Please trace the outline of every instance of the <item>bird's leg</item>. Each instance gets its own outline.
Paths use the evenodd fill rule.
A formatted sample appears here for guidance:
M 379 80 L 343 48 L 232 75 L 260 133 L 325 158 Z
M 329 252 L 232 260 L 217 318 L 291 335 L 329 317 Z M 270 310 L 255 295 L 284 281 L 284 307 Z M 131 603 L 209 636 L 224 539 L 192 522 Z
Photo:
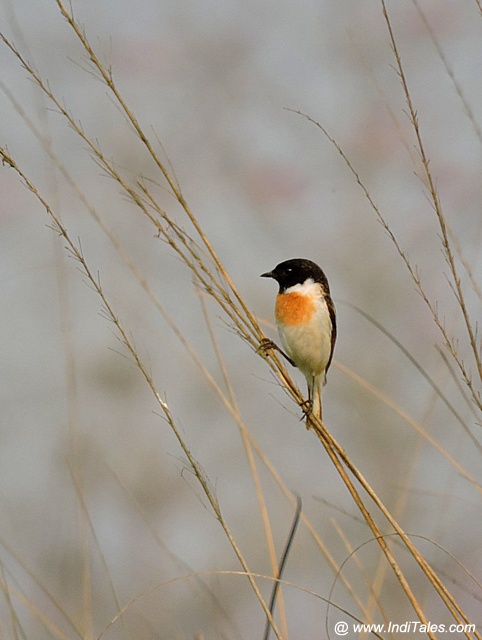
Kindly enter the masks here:
M 263 338 L 260 342 L 256 352 L 263 354 L 270 350 L 275 350 L 279 352 L 294 368 L 296 365 L 292 359 L 278 346 L 275 342 L 268 338 Z
M 310 421 L 310 417 L 313 412 L 314 404 L 313 400 L 315 391 L 315 386 L 317 383 L 313 375 L 308 385 L 308 398 L 302 402 L 299 405 L 302 410 L 302 414 L 300 421 L 306 420 L 306 428 L 311 429 Z M 293 360 L 273 341 L 268 338 L 263 338 L 260 343 L 256 351 L 258 353 L 264 354 L 270 350 L 275 350 L 279 352 L 293 367 L 297 367 Z
M 300 421 L 307 419 L 307 429 L 310 429 L 308 420 L 311 413 L 313 409 L 313 394 L 314 378 L 312 377 L 311 383 L 308 383 L 308 399 L 304 400 L 300 405 L 300 407 L 303 411 Z
M 309 398 L 301 402 L 299 406 L 302 410 L 302 415 L 299 421 L 303 421 L 304 419 L 309 417 L 312 412 L 313 404 L 312 405 L 312 400 Z
M 321 397 L 319 387 L 319 383 L 316 377 L 312 376 L 308 384 L 308 400 L 304 401 L 301 405 L 302 408 L 307 405 L 307 408 L 303 412 L 301 420 L 306 419 L 306 428 L 309 429 L 312 427 L 311 422 L 311 418 L 314 416 L 318 417 L 321 422 L 322 420 L 322 414 Z

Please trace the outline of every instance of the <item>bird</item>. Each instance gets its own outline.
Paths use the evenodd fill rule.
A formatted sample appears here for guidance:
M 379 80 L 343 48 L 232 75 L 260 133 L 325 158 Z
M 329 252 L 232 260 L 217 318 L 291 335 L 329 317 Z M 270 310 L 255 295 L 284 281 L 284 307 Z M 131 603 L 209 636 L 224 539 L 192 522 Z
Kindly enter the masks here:
M 261 350 L 277 349 L 290 363 L 304 374 L 308 387 L 308 396 L 307 409 L 302 416 L 307 418 L 307 429 L 310 425 L 308 418 L 312 415 L 317 416 L 322 422 L 322 387 L 326 382 L 326 375 L 332 361 L 337 332 L 335 307 L 330 294 L 329 283 L 322 269 L 313 261 L 301 258 L 294 258 L 280 263 L 271 271 L 261 274 L 265 278 L 273 278 L 279 284 L 279 291 L 276 298 L 275 311 L 276 324 L 283 349 L 267 338 L 263 339 L 260 345 Z

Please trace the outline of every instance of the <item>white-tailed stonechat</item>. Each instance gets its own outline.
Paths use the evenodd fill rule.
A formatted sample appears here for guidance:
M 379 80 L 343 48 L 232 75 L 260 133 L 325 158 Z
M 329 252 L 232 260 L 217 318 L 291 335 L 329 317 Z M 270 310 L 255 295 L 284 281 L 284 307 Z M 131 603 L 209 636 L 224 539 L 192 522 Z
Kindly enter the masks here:
M 292 365 L 300 369 L 307 379 L 309 407 L 305 414 L 308 415 L 312 413 L 322 419 L 321 389 L 326 382 L 326 375 L 331 363 L 336 339 L 336 312 L 330 293 L 328 281 L 322 269 L 315 263 L 309 260 L 297 258 L 280 263 L 271 272 L 263 273 L 261 277 L 271 277 L 279 283 L 279 291 L 276 299 L 275 314 L 279 334 L 284 351 L 268 340 L 264 341 L 261 346 L 265 350 L 273 347 L 278 349 Z

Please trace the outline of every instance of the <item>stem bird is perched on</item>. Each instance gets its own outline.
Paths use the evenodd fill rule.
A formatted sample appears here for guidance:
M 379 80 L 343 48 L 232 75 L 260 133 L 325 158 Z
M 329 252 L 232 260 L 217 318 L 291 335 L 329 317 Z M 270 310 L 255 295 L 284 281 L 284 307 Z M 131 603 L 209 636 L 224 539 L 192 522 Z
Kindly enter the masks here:
M 327 279 L 321 268 L 312 261 L 298 258 L 279 263 L 272 271 L 265 273 L 260 277 L 272 277 L 279 283 L 279 292 L 276 299 L 275 316 L 280 337 L 284 352 L 272 342 L 267 339 L 261 343 L 262 350 L 276 348 L 286 357 L 291 364 L 301 370 L 307 381 L 309 406 L 304 415 L 313 414 L 322 420 L 321 388 L 326 382 L 326 375 L 332 360 L 336 336 L 336 314 Z

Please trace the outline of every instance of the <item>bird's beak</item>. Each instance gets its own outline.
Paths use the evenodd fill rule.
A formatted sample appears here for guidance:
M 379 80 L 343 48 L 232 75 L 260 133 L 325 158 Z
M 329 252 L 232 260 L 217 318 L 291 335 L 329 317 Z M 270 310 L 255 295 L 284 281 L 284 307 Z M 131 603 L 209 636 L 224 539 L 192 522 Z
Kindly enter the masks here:
M 264 273 L 259 277 L 273 278 L 275 277 L 272 271 Z

